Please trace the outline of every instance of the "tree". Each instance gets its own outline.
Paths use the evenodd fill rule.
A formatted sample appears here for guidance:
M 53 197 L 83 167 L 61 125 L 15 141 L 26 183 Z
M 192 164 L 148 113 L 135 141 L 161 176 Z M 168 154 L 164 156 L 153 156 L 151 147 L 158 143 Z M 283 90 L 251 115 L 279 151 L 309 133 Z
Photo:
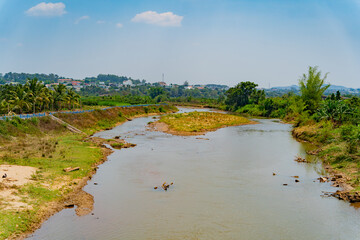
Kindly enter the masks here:
M 165 91 L 163 87 L 153 87 L 149 89 L 149 93 L 150 97 L 154 99 L 156 97 L 160 95 L 165 94 Z
M 341 100 L 341 95 L 339 89 L 336 93 L 336 100 Z
M 26 111 L 30 109 L 31 105 L 28 101 L 28 94 L 25 90 L 25 88 L 21 85 L 17 85 L 15 89 L 15 90 L 10 93 L 11 95 L 9 102 L 13 105 L 13 110 L 19 110 L 19 113 L 22 114 L 24 110 L 25 111 Z
M 33 113 L 37 112 L 36 111 L 36 104 L 39 99 L 40 101 L 40 92 L 46 87 L 40 82 L 39 82 L 37 78 L 33 78 L 35 79 L 28 79 L 28 80 L 25 85 L 25 86 L 27 89 L 29 96 L 29 100 L 31 101 L 33 109 Z
M 259 104 L 259 102 L 264 100 L 265 98 L 265 91 L 263 90 L 256 90 L 251 94 L 250 98 L 251 102 L 255 104 Z
M 335 94 L 333 92 L 330 97 L 330 100 L 336 100 Z M 328 98 L 329 98 L 329 97 L 328 96 Z
M 304 101 L 306 105 L 306 109 L 312 114 L 317 110 L 322 99 L 322 96 L 325 91 L 331 86 L 329 85 L 324 85 L 325 81 L 327 77 L 328 73 L 325 74 L 324 77 L 321 77 L 321 71 L 318 71 L 318 67 L 317 66 L 313 67 L 309 66 L 308 74 L 303 74 L 302 78 L 299 81 L 301 96 Z
M 71 89 L 68 89 L 66 95 L 64 99 L 66 103 L 67 104 L 69 109 L 74 107 L 75 103 L 77 105 L 79 102 L 80 96 Z
M 55 91 L 53 96 L 54 100 L 54 102 L 57 106 L 56 105 L 57 109 L 61 109 L 61 104 L 64 100 L 65 95 L 66 91 L 66 86 L 62 84 L 60 84 L 54 87 L 54 91 Z
M 244 106 L 250 103 L 250 98 L 256 94 L 256 88 L 258 85 L 252 82 L 248 81 L 246 82 L 242 82 L 238 84 L 234 87 L 227 90 L 225 94 L 227 98 L 225 103 L 229 106 L 231 110 L 235 110 L 240 107 Z

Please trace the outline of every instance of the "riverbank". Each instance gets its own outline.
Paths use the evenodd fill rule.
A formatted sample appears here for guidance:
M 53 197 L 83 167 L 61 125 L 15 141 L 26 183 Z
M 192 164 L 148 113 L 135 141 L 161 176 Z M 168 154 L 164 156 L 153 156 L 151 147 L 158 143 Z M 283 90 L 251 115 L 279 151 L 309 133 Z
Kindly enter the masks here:
M 181 113 L 169 115 L 162 116 L 158 121 L 149 124 L 149 127 L 154 130 L 164 132 L 175 135 L 187 136 L 192 135 L 202 135 L 210 131 L 214 131 L 220 128 L 231 126 L 236 126 L 248 124 L 255 124 L 256 122 L 247 119 L 239 116 L 229 114 L 210 112 L 196 112 L 185 113 Z
M 93 133 L 113 127 L 133 118 L 164 113 L 175 112 L 176 108 L 167 105 L 159 106 L 138 107 L 130 108 L 112 108 L 104 111 L 98 110 L 93 112 L 77 114 L 56 114 L 59 118 L 86 133 L 82 135 L 69 132 L 65 126 L 56 122 L 49 117 L 37 118 L 22 120 L 15 118 L 9 121 L 0 121 L 0 172 L 2 176 L 6 174 L 6 178 L 2 178 L 0 184 L 0 239 L 8 239 L 23 238 L 37 228 L 52 215 L 65 207 L 78 206 L 77 213 L 81 215 L 86 213 L 85 209 L 91 209 L 91 197 L 81 190 L 96 171 L 98 165 L 105 161 L 111 150 L 104 147 L 102 140 L 89 138 Z M 20 182 L 14 174 L 9 169 L 8 165 L 15 166 L 32 167 L 31 172 L 26 181 Z M 110 143 L 120 148 L 124 143 L 120 139 Z M 74 171 L 65 172 L 65 168 L 79 168 Z M 104 141 L 109 144 L 109 139 Z
M 308 142 L 314 145 L 315 149 L 307 153 L 309 154 L 318 156 L 322 160 L 325 169 L 328 175 L 327 179 L 333 182 L 333 185 L 343 189 L 331 194 L 336 198 L 347 201 L 352 203 L 356 202 L 360 202 L 360 174 L 359 170 L 360 164 L 359 147 L 357 143 L 358 133 L 358 127 L 351 125 L 343 125 L 339 126 L 329 121 L 321 121 L 323 122 L 315 123 L 313 122 L 300 126 L 293 127 L 292 134 L 297 140 L 304 142 Z

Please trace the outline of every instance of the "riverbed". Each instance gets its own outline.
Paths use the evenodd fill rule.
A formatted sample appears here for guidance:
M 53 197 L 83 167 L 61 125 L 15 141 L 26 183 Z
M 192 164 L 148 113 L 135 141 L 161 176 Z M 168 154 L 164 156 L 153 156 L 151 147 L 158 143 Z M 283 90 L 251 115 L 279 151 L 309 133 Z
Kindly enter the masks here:
M 137 144 L 134 148 L 115 150 L 99 168 L 84 190 L 94 196 L 95 203 L 92 214 L 80 217 L 76 215 L 74 209 L 66 209 L 56 214 L 43 224 L 29 239 L 124 239 L 128 240 L 147 239 L 189 240 L 232 239 L 242 240 L 263 239 L 312 239 L 334 239 L 349 240 L 360 239 L 360 211 L 347 203 L 336 199 L 321 196 L 323 192 L 333 192 L 338 189 L 327 183 L 320 183 L 316 180 L 324 171 L 319 163 L 298 163 L 294 161 L 295 156 L 305 156 L 305 146 L 291 137 L 291 125 L 268 119 L 257 120 L 259 124 L 223 128 L 202 136 L 175 136 L 160 132 L 146 131 L 147 122 L 156 121 L 151 116 L 127 122 L 110 130 L 97 133 L 96 137 L 111 138 L 119 136 L 129 142 Z M 165 192 L 161 188 L 153 189 L 166 181 L 175 183 Z M 193 111 L 183 107 L 180 111 Z M 292 176 L 299 176 L 297 183 Z

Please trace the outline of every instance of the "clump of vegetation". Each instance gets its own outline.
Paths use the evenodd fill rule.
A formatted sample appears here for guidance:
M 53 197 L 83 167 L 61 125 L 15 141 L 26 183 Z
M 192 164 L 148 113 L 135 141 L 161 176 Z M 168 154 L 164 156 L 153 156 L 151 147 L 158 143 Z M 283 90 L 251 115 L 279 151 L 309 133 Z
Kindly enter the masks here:
M 190 133 L 199 133 L 213 130 L 227 126 L 231 126 L 247 124 L 251 123 L 251 121 L 243 117 L 227 114 L 211 112 L 200 112 L 194 111 L 196 112 L 174 114 L 162 116 L 159 121 L 168 125 L 169 129 L 177 132 Z
M 0 114 L 21 113 L 34 113 L 44 111 L 50 111 L 64 109 L 72 109 L 79 105 L 80 96 L 71 89 L 67 89 L 65 85 L 61 84 L 54 86 L 54 91 L 48 88 L 36 78 L 32 79 L 28 79 L 25 84 L 11 85 L 8 84 L 4 85 L 0 85 Z
M 110 144 L 111 146 L 112 147 L 116 149 L 121 149 L 124 145 L 124 143 L 119 142 L 115 142 Z

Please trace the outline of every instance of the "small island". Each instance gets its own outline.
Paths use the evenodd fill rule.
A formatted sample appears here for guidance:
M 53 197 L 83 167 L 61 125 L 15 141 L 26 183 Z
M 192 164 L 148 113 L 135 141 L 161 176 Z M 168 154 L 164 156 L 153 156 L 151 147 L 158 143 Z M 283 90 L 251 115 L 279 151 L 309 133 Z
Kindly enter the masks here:
M 195 112 L 173 114 L 169 115 L 164 115 L 157 121 L 149 124 L 151 129 L 164 132 L 175 135 L 187 136 L 188 135 L 202 135 L 210 131 L 214 131 L 220 128 L 231 126 L 236 126 L 248 124 L 255 124 L 255 122 L 243 117 L 229 114 L 214 112 L 203 112 L 193 111 Z

